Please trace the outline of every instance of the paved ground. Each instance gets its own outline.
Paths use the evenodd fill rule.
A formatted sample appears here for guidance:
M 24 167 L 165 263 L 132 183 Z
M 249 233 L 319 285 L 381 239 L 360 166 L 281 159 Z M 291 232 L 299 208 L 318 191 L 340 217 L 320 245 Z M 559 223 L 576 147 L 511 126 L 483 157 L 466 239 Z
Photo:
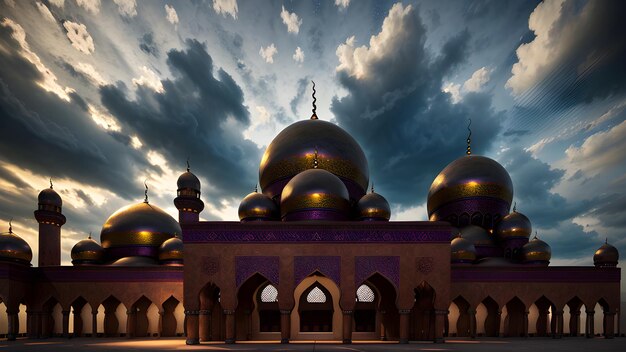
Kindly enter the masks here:
M 598 352 L 603 351 L 626 352 L 626 338 L 617 338 L 610 340 L 600 338 L 588 339 L 580 337 L 563 339 L 539 338 L 518 339 L 508 338 L 481 338 L 476 340 L 456 338 L 450 338 L 443 344 L 421 343 L 417 342 L 405 345 L 401 345 L 394 343 L 362 343 L 356 342 L 350 345 L 322 342 L 293 343 L 286 345 L 259 342 L 253 343 L 240 343 L 233 345 L 226 345 L 222 343 L 204 344 L 197 346 L 186 346 L 183 339 L 179 338 L 173 339 L 149 339 L 85 338 L 65 339 L 57 338 L 41 340 L 32 340 L 20 339 L 11 342 L 4 340 L 0 340 L 0 351 L 119 351 L 123 350 L 144 351 L 168 350 L 240 351 L 295 351 L 334 352 L 361 351 L 365 352 L 386 351 L 528 351 L 536 352 L 545 351 L 555 352 L 588 351 Z

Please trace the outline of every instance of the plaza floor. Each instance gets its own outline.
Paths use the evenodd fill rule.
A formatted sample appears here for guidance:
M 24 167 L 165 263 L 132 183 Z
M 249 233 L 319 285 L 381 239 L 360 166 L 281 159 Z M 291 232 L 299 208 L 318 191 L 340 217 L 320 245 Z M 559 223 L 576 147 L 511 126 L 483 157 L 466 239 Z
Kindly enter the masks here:
M 207 351 L 294 351 L 333 352 L 361 351 L 365 352 L 386 351 L 528 351 L 536 352 L 545 351 L 555 352 L 588 351 L 598 352 L 603 351 L 626 352 L 626 338 L 605 339 L 601 338 L 590 339 L 580 337 L 559 339 L 545 338 L 530 338 L 526 339 L 508 338 L 480 338 L 476 339 L 448 338 L 444 344 L 435 344 L 423 342 L 414 342 L 402 345 L 396 343 L 372 342 L 355 342 L 349 345 L 315 341 L 299 342 L 283 345 L 277 343 L 257 342 L 243 342 L 232 345 L 220 343 L 203 344 L 194 346 L 185 345 L 184 339 L 178 338 L 149 339 L 85 338 L 64 339 L 56 338 L 37 340 L 19 339 L 15 341 L 0 340 L 0 351 L 133 351 L 166 351 L 181 350 L 194 351 L 198 350 Z

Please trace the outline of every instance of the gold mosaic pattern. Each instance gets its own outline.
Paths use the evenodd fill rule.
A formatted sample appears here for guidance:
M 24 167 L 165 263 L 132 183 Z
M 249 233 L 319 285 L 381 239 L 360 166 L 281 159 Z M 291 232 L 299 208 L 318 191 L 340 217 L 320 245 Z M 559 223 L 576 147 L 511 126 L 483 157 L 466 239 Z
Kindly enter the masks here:
M 164 241 L 175 236 L 175 234 L 165 233 L 160 233 L 144 230 L 144 231 L 109 233 L 105 235 L 102 235 L 102 247 L 107 248 L 131 245 L 160 246 Z
M 261 193 L 251 193 L 243 199 L 238 211 L 239 219 L 256 218 L 278 218 L 278 207 L 270 198 Z
M 350 212 L 350 206 L 347 200 L 332 194 L 325 194 L 315 193 L 313 194 L 306 194 L 287 198 L 281 202 L 281 212 L 283 216 L 294 211 L 311 208 L 322 209 L 331 209 L 343 212 Z
M 30 262 L 32 258 L 32 253 L 25 251 L 10 249 L 2 249 L 4 250 L 0 250 L 0 257 L 11 258 L 19 259 Z
M 103 255 L 102 251 L 89 250 L 85 250 L 83 251 L 79 251 L 71 254 L 72 260 L 87 260 L 98 261 L 102 259 L 102 255 Z
M 261 164 L 260 184 L 263 189 L 278 180 L 294 176 L 301 172 L 313 168 L 314 152 L 308 154 L 297 156 L 293 156 L 284 160 L 271 162 L 271 164 L 265 163 Z M 326 170 L 340 177 L 351 180 L 360 185 L 365 191 L 369 181 L 361 169 L 347 160 L 335 157 L 326 156 L 320 153 L 318 156 L 319 168 Z M 270 156 L 262 160 L 271 160 Z
M 531 250 L 533 251 L 526 252 L 524 258 L 525 256 L 525 260 L 530 261 L 549 261 L 551 258 L 551 253 L 549 252 L 537 250 Z
M 390 214 L 389 210 L 380 208 L 378 207 L 366 207 L 362 209 L 360 209 L 360 216 L 364 218 L 383 218 L 388 219 L 390 218 Z
M 502 199 L 508 203 L 511 203 L 513 194 L 503 186 L 496 184 L 482 184 L 474 181 L 470 181 L 463 184 L 440 189 L 428 199 L 427 204 L 429 213 L 431 214 L 441 206 L 454 200 L 471 197 L 489 197 Z
M 453 251 L 451 255 L 452 260 L 466 260 L 473 261 L 476 259 L 476 255 L 474 252 L 467 250 L 462 250 L 464 249 L 461 250 Z
M 159 260 L 182 259 L 183 259 L 183 251 L 181 250 L 169 250 L 159 253 Z

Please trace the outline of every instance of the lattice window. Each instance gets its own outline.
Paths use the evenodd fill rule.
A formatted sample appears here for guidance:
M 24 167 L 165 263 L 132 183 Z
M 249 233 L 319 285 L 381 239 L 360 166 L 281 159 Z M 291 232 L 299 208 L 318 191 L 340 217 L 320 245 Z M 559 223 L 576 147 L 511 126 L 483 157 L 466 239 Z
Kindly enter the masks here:
M 327 299 L 326 296 L 322 290 L 318 287 L 314 287 L 309 293 L 307 296 L 307 302 L 310 303 L 325 303 Z
M 278 292 L 275 286 L 269 284 L 262 290 L 261 295 L 261 302 L 267 303 L 276 302 L 278 301 Z
M 372 289 L 368 286 L 364 284 L 358 288 L 356 293 L 357 297 L 356 298 L 357 302 L 373 302 L 375 298 L 375 294 Z

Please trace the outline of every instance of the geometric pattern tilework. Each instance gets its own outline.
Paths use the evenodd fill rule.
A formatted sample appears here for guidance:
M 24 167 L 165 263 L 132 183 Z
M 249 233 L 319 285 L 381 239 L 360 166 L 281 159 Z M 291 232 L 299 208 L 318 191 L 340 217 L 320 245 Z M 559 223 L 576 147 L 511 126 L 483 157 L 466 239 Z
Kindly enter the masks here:
M 399 287 L 399 256 L 357 256 L 355 259 L 355 284 L 359 285 L 370 276 L 375 273 L 378 272 L 389 280 L 397 287 Z
M 238 256 L 235 258 L 236 274 L 236 286 L 238 287 L 246 281 L 250 277 L 257 272 L 269 280 L 272 284 L 277 285 L 279 284 L 279 256 Z
M 294 256 L 294 273 L 295 285 L 297 286 L 302 280 L 315 271 L 318 271 L 333 281 L 339 286 L 340 284 L 340 274 L 341 258 L 338 256 Z

